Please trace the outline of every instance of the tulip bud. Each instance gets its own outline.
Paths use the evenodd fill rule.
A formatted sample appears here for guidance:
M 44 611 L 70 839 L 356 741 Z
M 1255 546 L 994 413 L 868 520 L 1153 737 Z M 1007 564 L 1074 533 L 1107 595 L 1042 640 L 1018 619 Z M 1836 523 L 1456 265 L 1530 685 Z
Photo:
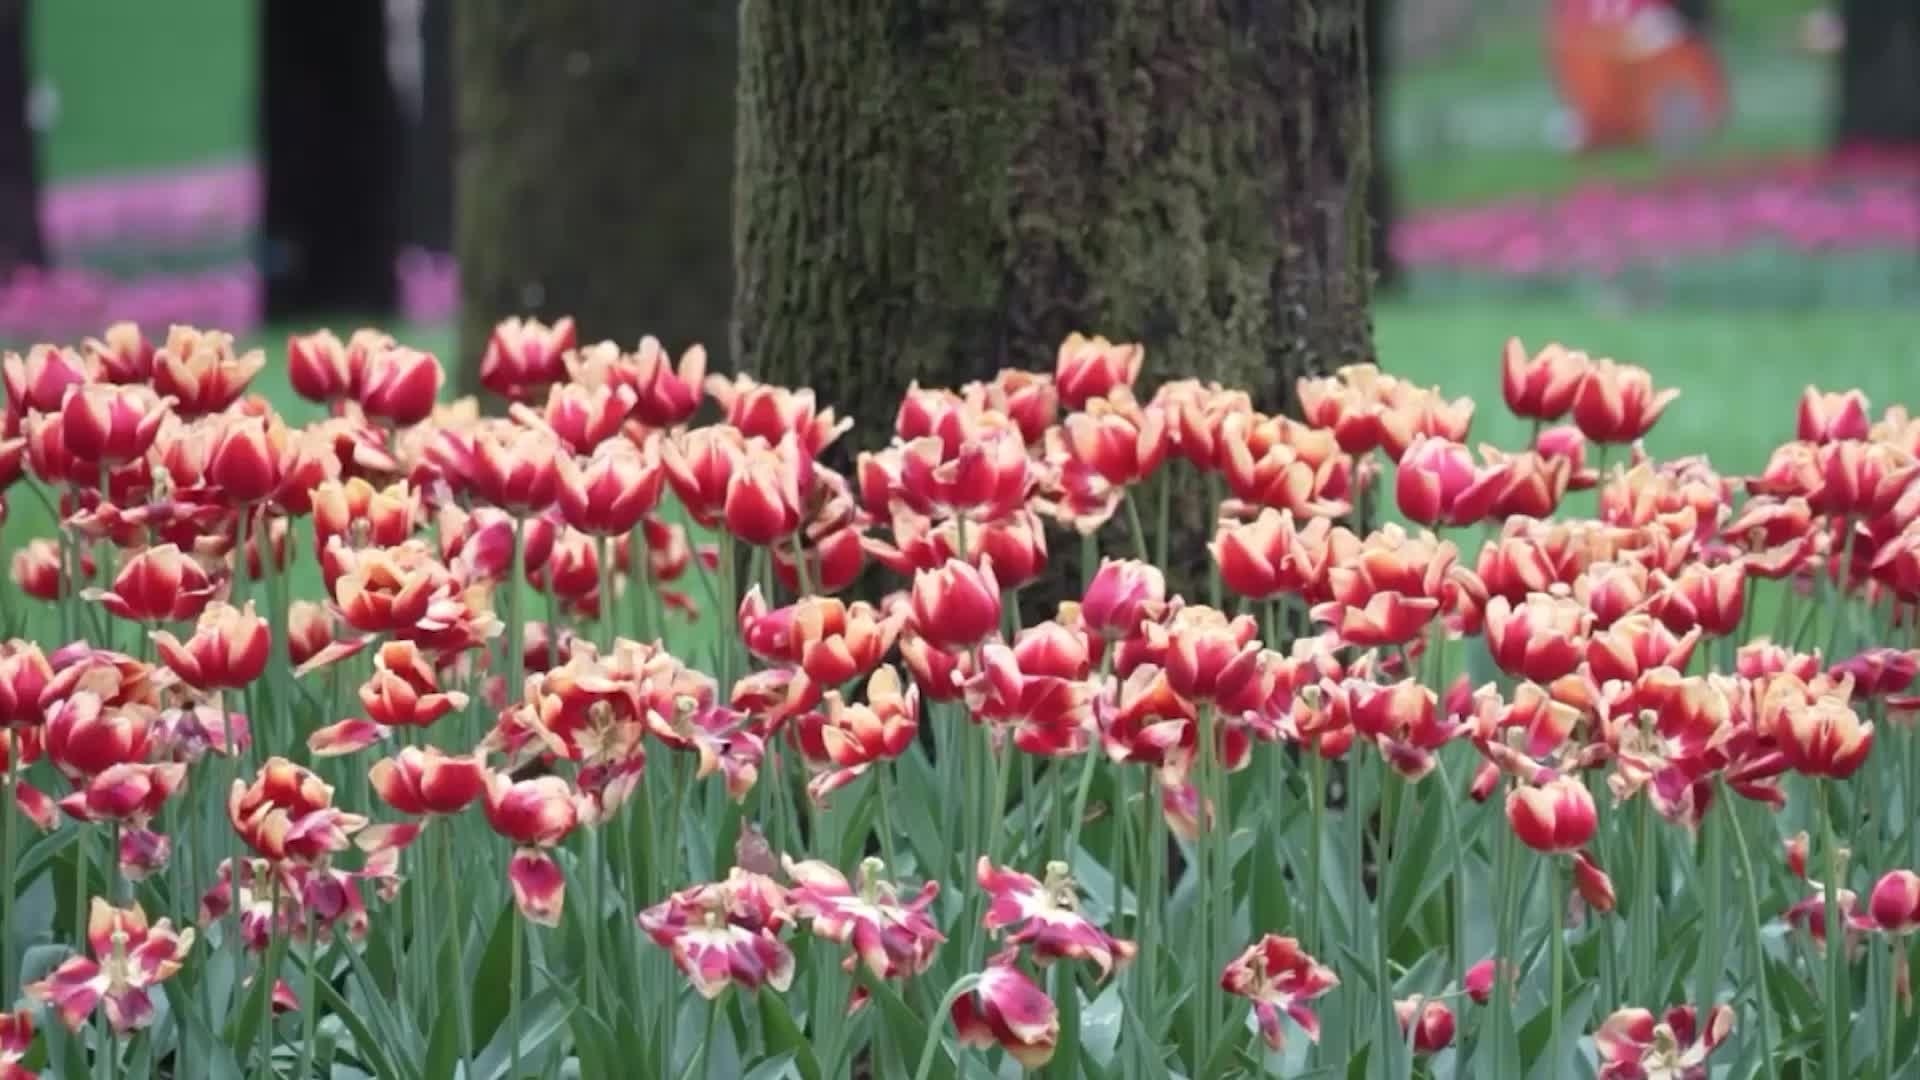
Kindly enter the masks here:
M 1612 912 L 1616 902 L 1614 887 L 1609 876 L 1584 852 L 1576 852 L 1573 857 L 1573 886 L 1586 904 L 1595 912 L 1603 915 Z
M 1454 1037 L 1456 1020 L 1453 1013 L 1444 1001 L 1424 1000 L 1418 997 L 1396 1001 L 1395 1010 L 1402 1038 L 1406 1039 L 1410 1032 L 1415 1053 L 1428 1054 L 1435 1053 L 1451 1045 Z
M 1920 874 L 1902 869 L 1887 872 L 1875 885 L 1869 897 L 1867 908 L 1867 917 L 1875 928 L 1890 934 L 1905 935 L 1920 931 Z
M 951 558 L 942 567 L 916 572 L 910 595 L 913 624 L 918 635 L 936 648 L 959 650 L 975 646 L 998 629 L 1001 616 L 1000 587 L 990 559 L 983 559 L 978 566 Z
M 1542 785 L 1520 784 L 1509 793 L 1506 804 L 1507 818 L 1517 837 L 1530 848 L 1549 854 L 1576 852 L 1590 841 L 1597 830 L 1596 809 L 1591 795 L 1583 784 L 1571 777 L 1555 776 Z
M 1643 368 L 1602 359 L 1593 363 L 1582 378 L 1576 390 L 1572 407 L 1575 423 L 1590 440 L 1604 444 L 1627 444 L 1644 436 L 1667 406 L 1679 396 L 1680 390 L 1669 388 L 1655 393 L 1650 374 Z
M 1510 338 L 1505 345 L 1502 358 L 1502 393 L 1507 406 L 1517 417 L 1539 421 L 1552 421 L 1560 418 L 1572 407 L 1575 395 L 1590 364 L 1586 353 L 1569 350 L 1557 343 L 1550 343 L 1530 359 L 1518 338 Z
M 1476 467 L 1471 450 L 1462 444 L 1417 435 L 1400 460 L 1396 472 L 1396 503 L 1404 515 L 1420 524 L 1458 526 L 1471 525 L 1485 518 L 1495 501 L 1506 489 L 1510 467 L 1505 461 Z
M 1102 398 L 1117 387 L 1131 387 L 1138 377 L 1144 360 L 1144 348 L 1137 344 L 1116 344 L 1103 337 L 1087 337 L 1075 331 L 1064 340 L 1057 353 L 1054 380 L 1061 403 L 1071 410 L 1082 409 L 1091 399 Z

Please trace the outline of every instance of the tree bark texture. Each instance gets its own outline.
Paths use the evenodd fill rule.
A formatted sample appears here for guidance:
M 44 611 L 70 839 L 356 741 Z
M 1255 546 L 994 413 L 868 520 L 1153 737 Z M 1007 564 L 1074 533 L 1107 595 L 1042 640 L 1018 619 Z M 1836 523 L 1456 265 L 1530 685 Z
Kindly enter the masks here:
M 38 211 L 39 177 L 34 133 L 29 126 L 27 105 L 30 87 L 28 56 L 28 6 L 25 0 L 0 0 L 0 101 L 6 102 L 6 119 L 0 123 L 0 282 L 20 267 L 45 264 L 46 254 Z
M 1210 375 L 1249 387 L 1270 408 L 1286 399 L 1294 374 L 1370 357 L 1367 185 L 1369 144 L 1362 0 L 755 0 L 743 0 L 735 238 L 735 355 L 742 370 L 782 383 L 810 385 L 868 432 L 888 430 L 900 392 L 913 379 L 951 385 L 1010 365 L 1050 370 L 1058 343 L 1074 329 L 1146 344 L 1150 378 Z
M 466 0 L 454 6 L 457 141 L 455 242 L 462 280 L 461 348 L 465 388 L 476 386 L 478 359 L 491 326 L 506 315 L 575 316 L 582 342 L 610 339 L 631 350 L 645 333 L 658 335 L 675 354 L 695 340 L 723 352 L 731 297 L 729 239 L 735 25 L 733 6 L 713 0 Z
M 1877 145 L 1920 147 L 1920 0 L 1847 0 L 1841 5 L 1845 36 L 1839 67 L 1839 107 L 1834 137 L 1838 146 Z
M 1388 134 L 1387 91 L 1392 45 L 1391 30 L 1398 5 L 1396 0 L 1371 0 L 1366 6 L 1366 37 L 1367 83 L 1369 91 L 1370 163 L 1368 174 L 1368 210 L 1370 225 L 1369 239 L 1376 287 L 1390 290 L 1398 281 L 1398 269 L 1390 245 L 1391 230 L 1398 211 L 1397 192 L 1387 153 Z

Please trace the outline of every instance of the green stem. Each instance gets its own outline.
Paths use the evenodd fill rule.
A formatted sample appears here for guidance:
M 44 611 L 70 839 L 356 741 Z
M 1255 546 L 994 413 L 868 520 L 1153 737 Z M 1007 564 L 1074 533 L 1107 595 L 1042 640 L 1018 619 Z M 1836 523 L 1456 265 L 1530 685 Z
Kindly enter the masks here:
M 900 866 L 896 850 L 895 829 L 891 809 L 893 794 L 892 773 L 893 761 L 881 761 L 876 770 L 879 800 L 879 821 L 880 843 L 883 857 L 886 861 L 889 874 L 899 874 Z
M 584 925 L 587 954 L 586 1000 L 589 1011 L 597 1013 L 601 975 L 600 970 L 602 958 L 600 940 L 604 912 L 603 903 L 604 861 L 600 828 L 596 826 L 587 828 L 584 840 L 584 858 L 578 872 L 586 875 Z
M 302 1004 L 303 1026 L 303 1037 L 299 1077 L 312 1077 L 317 1043 L 317 1025 L 319 1013 L 320 947 L 317 931 L 315 907 L 306 903 L 306 939 L 308 975 L 305 1000 Z M 271 1016 L 271 988 L 268 990 L 268 1015 Z
M 1130 492 L 1123 496 L 1136 553 L 1143 562 L 1150 559 L 1147 536 L 1142 520 L 1137 499 Z
M 1720 816 L 1709 812 L 1702 821 L 1705 874 L 1703 911 L 1705 926 L 1695 992 L 1696 1003 L 1703 1013 L 1717 1002 L 1720 977 L 1724 968 L 1723 945 L 1724 884 L 1726 855 L 1723 831 L 1718 820 Z
M 510 917 L 510 974 L 508 1007 L 510 1068 L 508 1075 L 511 1080 L 517 1080 L 522 1076 L 521 1057 L 522 1020 L 521 1011 L 524 954 L 523 929 L 524 916 L 515 911 Z
M 1900 966 L 1904 946 L 1903 939 L 1897 936 L 1888 936 L 1888 979 L 1887 992 L 1881 1001 L 1882 1015 L 1881 1029 L 1883 1037 L 1881 1075 L 1890 1078 L 1895 1076 L 1896 1050 L 1896 1034 L 1899 1029 L 1897 1018 L 1900 1007 L 1902 980 Z
M 17 895 L 15 882 L 17 855 L 17 819 L 19 812 L 16 803 L 17 782 L 15 757 L 19 752 L 18 744 L 7 746 L 8 758 L 4 772 L 0 772 L 0 904 L 4 904 L 4 919 L 0 921 L 0 1006 L 10 1006 L 16 995 L 16 967 L 14 949 L 14 926 Z
M 1825 975 L 1825 1006 L 1823 1075 L 1829 1080 L 1838 1080 L 1848 1072 L 1843 1056 L 1843 1027 L 1850 1026 L 1851 1010 L 1846 998 L 1845 976 L 1847 929 L 1841 920 L 1838 898 L 1842 874 L 1838 837 L 1833 817 L 1833 780 L 1818 780 L 1816 786 L 1819 814 L 1823 835 L 1826 868 L 1823 877 L 1824 923 L 1827 933 Z
M 1311 836 L 1309 840 L 1308 865 L 1308 898 L 1306 928 L 1308 946 L 1317 956 L 1327 951 L 1322 936 L 1321 918 L 1324 892 L 1324 836 L 1326 809 L 1328 763 L 1315 744 L 1303 745 L 1303 751 L 1309 758 Z
M 1638 842 L 1635 848 L 1635 884 L 1636 896 L 1631 916 L 1633 927 L 1633 957 L 1632 986 L 1636 999 L 1644 999 L 1656 994 L 1654 964 L 1657 933 L 1657 879 L 1661 861 L 1654 834 L 1654 811 L 1648 798 L 1642 797 L 1638 806 Z
M 1563 1020 L 1566 968 L 1565 917 L 1569 899 L 1567 885 L 1559 859 L 1553 859 L 1548 869 L 1548 901 L 1552 909 L 1552 935 L 1548 944 L 1550 952 L 1550 1030 L 1548 1066 L 1550 1075 L 1561 1069 L 1565 1062 L 1565 1045 L 1563 1041 Z
M 791 554 L 794 562 L 796 578 L 801 596 L 811 596 L 814 591 L 811 569 L 808 564 L 800 530 L 794 533 L 791 538 Z
M 1759 882 L 1738 810 L 1729 792 L 1722 789 L 1724 812 L 1728 817 L 1741 874 L 1744 881 L 1744 910 L 1753 992 L 1758 1008 L 1760 1058 L 1767 1080 L 1779 1080 L 1774 1050 L 1771 994 L 1767 982 L 1767 971 L 1759 897 Z
M 1168 565 L 1169 555 L 1168 545 L 1169 523 L 1173 485 L 1172 478 L 1172 470 L 1162 470 L 1158 484 L 1157 527 L 1154 565 L 1164 568 Z
M 1495 870 L 1493 899 L 1496 943 L 1494 954 L 1494 997 L 1490 1015 L 1495 1054 L 1504 1055 L 1513 1037 L 1514 977 L 1517 967 L 1512 899 L 1519 887 L 1516 879 L 1517 841 L 1503 817 L 1495 817 Z M 1488 804 L 1498 806 L 1503 793 L 1497 791 Z
M 1198 789 L 1199 831 L 1193 842 L 1192 893 L 1194 905 L 1191 956 L 1198 972 L 1212 971 L 1214 935 L 1213 926 L 1217 899 L 1212 834 L 1219 824 L 1209 818 L 1215 718 L 1212 703 L 1203 701 L 1198 708 L 1194 781 Z M 1203 1058 L 1212 1048 L 1215 1004 L 1210 987 L 1196 978 L 1194 983 L 1193 1000 L 1197 1026 L 1196 1054 Z
M 1399 1076 L 1402 1070 L 1398 1052 L 1400 1045 L 1390 953 L 1392 929 L 1388 924 L 1393 853 L 1390 849 L 1397 789 L 1396 774 L 1383 763 L 1379 799 L 1379 824 L 1376 838 L 1375 925 L 1375 976 L 1378 981 L 1378 1001 L 1381 1039 L 1379 1050 L 1388 1067 L 1387 1076 Z
M 971 992 L 979 983 L 980 975 L 976 973 L 964 976 L 956 981 L 943 998 L 937 1010 L 929 1019 L 928 1027 L 914 1075 L 914 1080 L 925 1080 L 930 1075 L 936 1051 L 940 1043 L 946 1020 L 954 1004 L 964 994 Z
M 1366 831 L 1365 801 L 1362 789 L 1365 770 L 1359 767 L 1359 758 L 1355 755 L 1347 758 L 1346 765 L 1344 810 L 1349 879 L 1347 884 L 1350 910 L 1354 917 L 1351 926 L 1358 927 L 1360 910 L 1366 901 L 1364 874 Z M 1349 1022 L 1348 1045 L 1351 1050 L 1357 1050 L 1362 1042 L 1364 1027 L 1364 1010 L 1356 1007 L 1346 1010 Z
M 715 1036 L 716 1021 L 721 1007 L 718 1001 L 708 1003 L 701 1044 L 696 1048 L 694 1060 L 690 1060 L 686 1074 L 689 1078 L 695 1074 L 695 1065 L 700 1066 L 700 1073 L 710 1075 L 712 1070 L 712 1056 L 711 1049 Z
M 1470 961 L 1466 951 L 1466 896 L 1465 849 L 1461 839 L 1456 802 L 1459 790 L 1452 781 L 1443 756 L 1439 754 L 1437 767 L 1441 792 L 1438 801 L 1441 805 L 1447 846 L 1452 856 L 1453 866 L 1449 882 L 1450 903 L 1449 938 L 1453 973 L 1456 978 L 1463 978 Z
M 611 652 L 614 641 L 618 638 L 617 621 L 618 612 L 615 601 L 613 554 L 610 537 L 603 535 L 596 537 L 599 578 L 600 605 L 599 609 L 603 647 Z
M 524 518 L 516 516 L 512 533 L 508 574 L 503 586 L 507 590 L 506 665 L 502 673 L 506 701 L 509 707 L 518 702 L 523 678 L 523 634 L 522 593 L 524 589 Z M 548 626 L 549 648 L 557 647 L 557 628 Z

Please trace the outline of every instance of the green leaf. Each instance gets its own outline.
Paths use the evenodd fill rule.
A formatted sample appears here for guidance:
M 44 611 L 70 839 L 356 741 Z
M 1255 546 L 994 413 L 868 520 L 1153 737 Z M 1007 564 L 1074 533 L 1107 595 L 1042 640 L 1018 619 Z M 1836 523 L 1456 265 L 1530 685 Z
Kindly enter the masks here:
M 317 981 L 319 996 L 352 1036 L 355 1055 L 378 1077 L 402 1080 L 419 1076 L 419 1072 L 410 1066 L 404 1070 L 396 1068 L 386 1057 L 387 1043 L 376 1036 L 360 1013 L 335 989 L 330 980 L 324 978 Z
M 1436 785 L 1402 785 L 1397 809 L 1403 823 L 1413 814 L 1413 827 L 1410 841 L 1404 828 L 1396 829 L 1398 846 L 1393 851 L 1384 925 L 1396 931 L 1409 924 L 1414 907 L 1443 884 L 1452 863 L 1439 857 L 1447 849 L 1441 838 L 1446 816 L 1430 806 L 1424 813 L 1417 795 L 1438 793 L 1437 798 L 1452 798 L 1455 793 L 1439 791 Z
M 267 1012 L 271 993 L 282 966 L 288 945 L 288 934 L 274 934 L 266 956 L 238 1008 L 238 1013 L 230 1018 L 226 1032 L 227 1042 L 251 1060 L 257 1040 L 264 1044 L 264 1052 L 270 1056 L 273 1045 L 273 1036 L 270 1016 L 262 1039 L 262 1014 Z
M 512 959 L 513 921 L 519 914 L 511 901 L 504 903 L 488 935 L 472 985 L 472 1032 L 477 1045 L 488 1045 L 507 1016 Z
M 1519 1047 L 1522 1060 L 1532 1063 L 1529 1075 L 1545 1080 L 1558 1080 L 1566 1074 L 1565 1062 L 1547 1061 L 1552 1027 L 1551 1009 L 1543 1008 L 1519 1031 Z M 1593 1005 L 1598 993 L 1598 984 L 1589 981 L 1571 994 L 1562 1010 L 1562 1049 L 1571 1055 L 1582 1033 L 1588 1030 Z
M 1347 1080 L 1364 1080 L 1368 1077 L 1367 1064 L 1369 1055 L 1373 1044 L 1369 1043 L 1359 1048 L 1349 1063 L 1346 1072 Z
M 861 985 L 867 988 L 894 1038 L 916 1064 L 929 1033 L 927 1025 L 902 999 L 890 983 L 876 978 L 863 966 L 856 973 Z M 952 1080 L 956 1075 L 950 1056 L 937 1050 L 928 1077 Z M 934 1017 L 935 1025 L 944 1025 L 944 1017 Z M 940 1027 L 934 1027 L 935 1037 L 940 1037 Z
M 764 1059 L 757 1064 L 743 1076 L 741 1080 L 784 1080 L 797 1074 L 794 1053 L 788 1052 Z M 587 1072 L 583 1062 L 583 1075 L 601 1075 Z
M 1222 1080 L 1229 1075 L 1228 1070 L 1249 1037 L 1246 1028 L 1247 1008 L 1237 1007 L 1232 1012 L 1230 1018 L 1217 1037 L 1206 1057 L 1204 1066 L 1196 1076 L 1201 1080 Z
M 561 992 L 552 984 L 528 996 L 521 1004 L 519 1011 L 521 1015 L 519 1047 L 523 1066 L 536 1057 L 555 1036 L 566 1027 L 572 1011 Z M 512 1025 L 506 1025 L 476 1058 L 475 1071 L 480 1080 L 505 1080 L 511 1067 L 512 1048 L 511 1043 Z
M 563 997 L 568 1010 L 567 1023 L 583 1077 L 616 1076 L 622 1074 L 623 1066 L 613 1031 L 603 1019 L 581 1007 L 579 1000 L 564 984 L 548 973 L 545 980 Z
M 1070 969 L 1056 965 L 1057 979 L 1054 994 L 1058 1015 L 1059 1032 L 1054 1056 L 1048 1064 L 1046 1075 L 1057 1080 L 1074 1080 L 1080 1073 L 1080 1061 L 1082 1057 L 1080 992 Z
M 769 1050 L 788 1059 L 804 1080 L 822 1080 L 823 1074 L 811 1043 L 794 1020 L 782 994 L 762 991 L 756 998 L 765 1030 L 763 1034 Z

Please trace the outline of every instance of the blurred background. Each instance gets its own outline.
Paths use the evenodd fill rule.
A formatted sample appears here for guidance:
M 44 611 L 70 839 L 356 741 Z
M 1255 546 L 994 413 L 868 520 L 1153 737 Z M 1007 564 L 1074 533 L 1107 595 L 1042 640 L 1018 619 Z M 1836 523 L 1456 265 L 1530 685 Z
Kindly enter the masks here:
M 1381 350 L 1428 310 L 1493 315 L 1522 300 L 1560 321 L 1657 308 L 1696 312 L 1920 309 L 1920 4 L 1913 0 L 1848 0 L 1835 7 L 1781 0 L 1380 0 L 1373 57 L 1380 108 L 1375 151 L 1387 183 L 1375 196 L 1384 232 Z M 19 121 L 0 134 L 0 337 L 12 342 L 90 334 L 112 319 L 136 319 L 153 334 L 173 320 L 245 330 L 343 320 L 400 321 L 432 333 L 455 320 L 461 292 L 455 250 L 456 43 L 446 0 L 334 0 L 326 5 L 227 0 L 0 1 L 0 114 Z M 668 110 L 707 87 L 684 68 L 707 70 L 713 97 L 728 99 L 733 60 L 727 4 L 663 4 L 657 40 L 636 43 Z M 733 115 L 725 101 L 705 122 L 656 117 L 635 155 L 635 185 L 656 181 L 650 164 L 725 159 Z M 728 249 L 725 217 L 695 217 L 673 244 Z

